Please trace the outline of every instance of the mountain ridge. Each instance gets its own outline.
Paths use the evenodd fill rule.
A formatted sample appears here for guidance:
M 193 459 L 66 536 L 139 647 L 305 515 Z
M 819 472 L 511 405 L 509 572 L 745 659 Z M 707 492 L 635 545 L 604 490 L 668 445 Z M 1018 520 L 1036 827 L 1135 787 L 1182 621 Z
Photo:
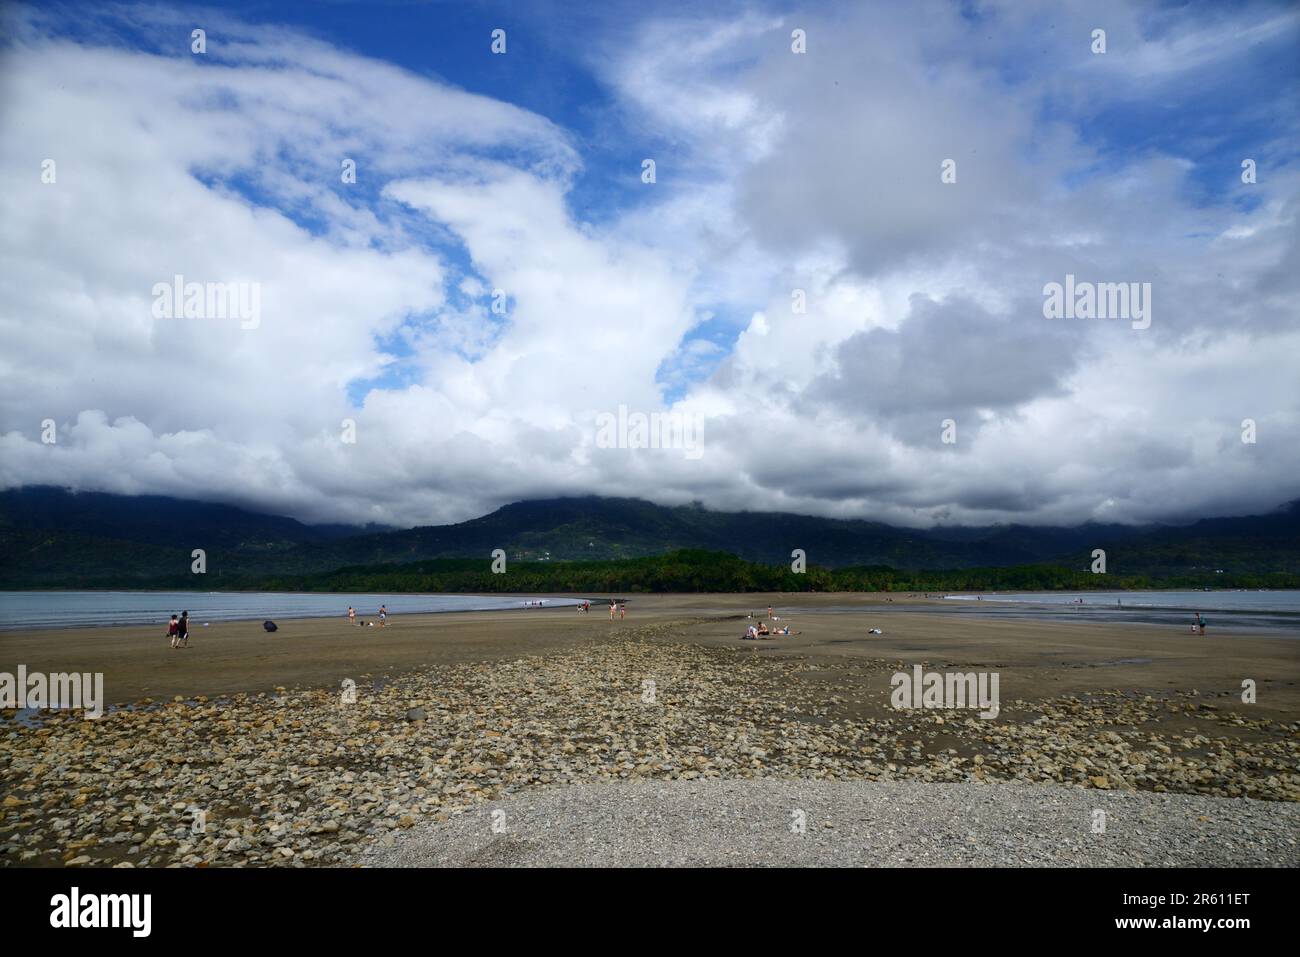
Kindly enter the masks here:
M 466 522 L 399 529 L 307 525 L 296 520 L 231 506 L 160 496 L 127 496 L 40 486 L 0 491 L 0 587 L 105 587 L 105 583 L 190 581 L 191 550 L 204 549 L 210 577 L 249 580 L 261 576 L 328 572 L 341 567 L 455 558 L 489 559 L 493 549 L 503 548 L 511 560 L 573 561 L 641 558 L 687 549 L 727 552 L 745 560 L 772 565 L 789 564 L 793 549 L 804 549 L 808 561 L 826 567 L 874 566 L 926 570 L 1056 563 L 1075 569 L 1088 567 L 1093 548 L 1105 548 L 1110 572 L 1163 574 L 1226 568 L 1234 572 L 1300 571 L 1300 501 L 1263 515 L 1204 519 L 1186 526 L 1087 524 L 1075 527 L 1012 525 L 905 528 L 865 519 L 824 518 L 779 512 L 718 512 L 699 505 L 661 506 L 641 499 L 581 496 L 513 502 Z

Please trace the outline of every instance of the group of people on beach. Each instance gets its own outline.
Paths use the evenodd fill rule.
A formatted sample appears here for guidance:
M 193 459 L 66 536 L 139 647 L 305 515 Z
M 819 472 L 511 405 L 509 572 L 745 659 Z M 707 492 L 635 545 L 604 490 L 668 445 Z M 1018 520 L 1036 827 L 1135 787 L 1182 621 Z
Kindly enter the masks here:
M 781 620 L 779 616 L 775 616 L 773 606 L 767 606 L 767 618 L 774 622 L 773 627 L 769 628 L 767 620 L 761 620 L 757 626 L 752 624 L 748 626 L 743 636 L 743 640 L 756 640 L 779 636 L 795 636 L 801 633 L 797 631 L 792 631 L 788 624 L 777 628 L 774 623 Z
M 610 598 L 610 621 L 614 620 L 615 615 L 619 616 L 620 622 L 628 616 L 628 602 L 621 602 L 616 598 Z M 591 615 L 591 602 L 582 599 L 577 605 L 577 614 L 584 615 Z
M 375 622 L 368 623 L 364 620 L 357 622 L 355 607 L 349 606 L 347 612 L 347 618 L 350 625 L 358 625 L 364 627 L 368 626 L 373 627 Z M 381 604 L 380 608 L 377 615 L 378 624 L 380 628 L 386 627 L 386 623 L 387 615 L 386 606 Z
M 171 617 L 167 632 L 170 642 L 170 648 L 188 647 L 188 629 L 189 623 L 188 610 L 181 612 L 179 618 L 175 613 Z
M 769 629 L 766 621 L 761 621 L 758 626 L 749 625 L 744 636 L 744 640 L 755 640 L 770 637 L 799 635 L 798 631 L 792 631 L 789 625 L 778 628 Z

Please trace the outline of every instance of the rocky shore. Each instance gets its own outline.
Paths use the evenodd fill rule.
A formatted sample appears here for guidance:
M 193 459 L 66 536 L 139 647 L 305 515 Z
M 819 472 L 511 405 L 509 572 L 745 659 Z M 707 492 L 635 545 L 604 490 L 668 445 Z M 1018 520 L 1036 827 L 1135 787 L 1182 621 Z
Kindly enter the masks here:
M 615 630 L 580 647 L 510 661 L 441 665 L 385 680 L 341 673 L 338 686 L 140 703 L 90 722 L 73 713 L 48 712 L 29 724 L 8 713 L 0 719 L 0 865 L 149 866 L 309 866 L 353 864 L 362 849 L 393 847 L 402 832 L 418 823 L 435 824 L 503 797 L 548 786 L 644 780 L 789 779 L 812 781 L 1023 782 L 1108 791 L 1150 791 L 1286 802 L 1300 801 L 1300 724 L 1244 717 L 1194 689 L 1156 696 L 1113 689 L 1036 701 L 1006 701 L 993 721 L 953 712 L 883 710 L 866 717 L 860 705 L 887 698 L 890 674 L 921 662 L 865 660 L 829 671 L 811 661 L 675 642 L 673 621 Z

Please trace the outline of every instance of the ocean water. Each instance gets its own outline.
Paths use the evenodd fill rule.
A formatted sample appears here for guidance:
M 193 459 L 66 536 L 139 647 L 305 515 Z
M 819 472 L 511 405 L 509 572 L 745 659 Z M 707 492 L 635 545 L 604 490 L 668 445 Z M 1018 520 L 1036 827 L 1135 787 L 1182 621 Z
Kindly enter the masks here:
M 855 602 L 846 594 L 842 603 L 806 607 L 796 604 L 782 608 L 778 599 L 778 614 L 786 623 L 810 616 L 851 614 L 865 617 L 869 625 L 872 613 L 967 616 L 997 619 L 1066 622 L 1136 623 L 1160 625 L 1188 633 L 1196 611 L 1207 623 L 1207 637 L 1227 631 L 1251 632 L 1300 639 L 1300 590 L 1277 590 L 1257 592 L 1212 591 L 1155 591 L 1000 593 L 983 593 L 980 601 L 975 594 L 943 596 L 948 600 L 913 604 L 903 601 L 884 603 L 875 598 Z M 725 614 L 735 608 L 693 608 L 700 613 Z
M 1057 605 L 1087 605 L 1166 609 L 1173 608 L 1200 611 L 1204 614 L 1210 611 L 1283 612 L 1300 613 L 1300 591 L 1288 590 L 1246 591 L 1216 590 L 1212 591 L 1110 591 L 1013 593 L 992 592 L 981 595 L 982 601 L 991 601 Z M 975 601 L 976 595 L 949 595 L 948 600 Z
M 357 610 L 358 620 L 375 618 L 381 604 L 386 605 L 390 617 L 416 613 L 514 609 L 526 607 L 526 602 L 543 602 L 542 607 L 573 606 L 579 599 L 448 595 L 316 593 L 278 593 L 143 591 L 0 591 L 0 630 L 67 627 L 156 624 L 164 628 L 171 615 L 189 610 L 192 630 L 202 628 L 205 622 L 345 616 L 349 604 Z
M 948 600 L 964 609 L 975 606 L 980 613 L 995 617 L 1040 618 L 1063 620 L 1153 623 L 1184 627 L 1189 631 L 1196 612 L 1200 613 L 1210 634 L 1215 628 L 1283 632 L 1300 637 L 1300 590 L 1244 591 L 1216 590 L 1209 591 L 1125 591 L 1010 593 L 986 593 L 978 597 L 974 595 L 946 596 Z

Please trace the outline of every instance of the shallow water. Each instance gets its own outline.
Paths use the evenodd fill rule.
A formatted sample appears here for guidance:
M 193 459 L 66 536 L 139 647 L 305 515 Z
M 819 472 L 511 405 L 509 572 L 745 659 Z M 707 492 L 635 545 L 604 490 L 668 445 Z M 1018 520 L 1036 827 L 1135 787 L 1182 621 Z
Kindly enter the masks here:
M 1046 619 L 1057 621 L 1089 621 L 1143 623 L 1181 626 L 1190 634 L 1195 614 L 1199 612 L 1207 626 L 1207 637 L 1217 629 L 1267 631 L 1300 638 L 1300 591 L 1290 590 L 1252 591 L 1153 591 L 1069 593 L 992 593 L 981 596 L 948 596 L 947 601 L 964 610 L 975 606 L 983 614 L 995 617 Z
M 1300 591 L 1289 590 L 1242 591 L 1221 590 L 1217 591 L 1123 591 L 1011 593 L 993 592 L 980 595 L 953 595 L 944 597 L 950 601 L 1010 602 L 1060 606 L 1076 606 L 1125 607 L 1198 610 L 1205 614 L 1212 611 L 1275 612 L 1300 613 Z
M 356 609 L 358 620 L 375 621 L 380 605 L 386 605 L 390 617 L 403 614 L 524 608 L 527 601 L 544 601 L 542 607 L 573 606 L 577 599 L 453 595 L 277 593 L 152 591 L 0 591 L 0 630 L 155 624 L 164 629 L 171 615 L 189 610 L 192 630 L 203 628 L 203 622 L 345 616 L 350 605 Z
M 776 608 L 781 620 L 793 622 L 804 616 L 847 614 L 864 615 L 879 614 L 977 615 L 984 618 L 1066 622 L 1137 623 L 1173 626 L 1189 632 L 1196 611 L 1207 624 L 1207 638 L 1220 630 L 1257 632 L 1300 638 L 1300 590 L 1260 592 L 1139 591 L 1074 593 L 1058 592 L 1034 593 L 986 593 L 978 601 L 974 595 L 946 596 L 946 600 L 917 605 L 908 602 L 830 605 L 817 607 Z M 702 613 L 725 614 L 733 609 L 696 609 Z M 1083 597 L 1082 606 L 1073 601 Z

